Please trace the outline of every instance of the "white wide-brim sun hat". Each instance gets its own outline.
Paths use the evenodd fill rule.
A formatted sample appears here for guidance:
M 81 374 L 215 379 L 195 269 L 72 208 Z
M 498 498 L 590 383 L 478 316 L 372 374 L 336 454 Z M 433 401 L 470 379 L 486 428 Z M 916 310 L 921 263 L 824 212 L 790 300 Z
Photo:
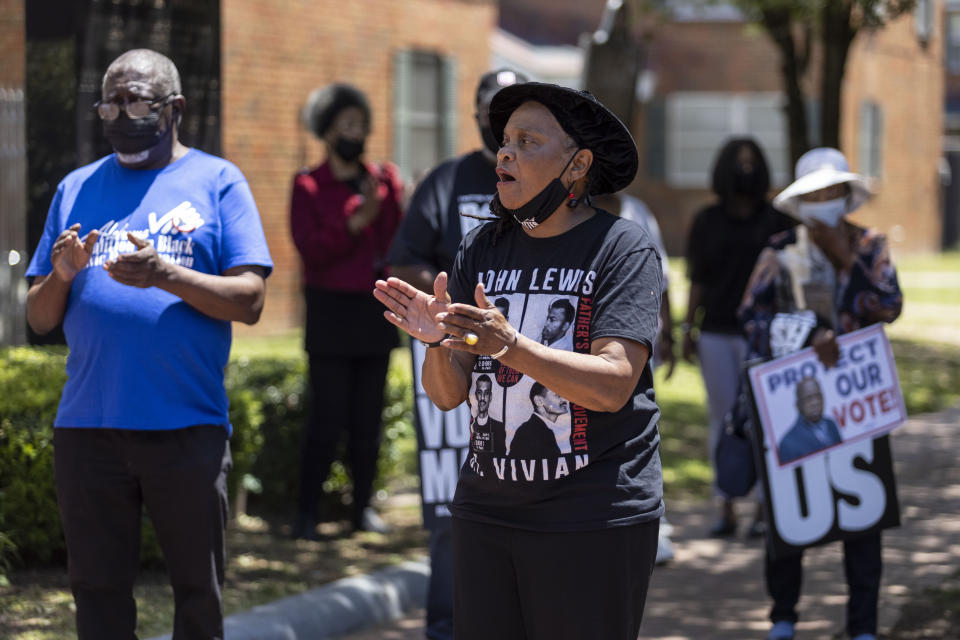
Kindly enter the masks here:
M 808 151 L 798 159 L 795 173 L 798 178 L 773 199 L 774 207 L 805 223 L 799 213 L 800 196 L 835 185 L 845 183 L 849 185 L 850 191 L 847 201 L 847 214 L 857 209 L 872 196 L 867 179 L 858 174 L 851 172 L 845 156 L 837 149 L 826 147 L 820 147 Z

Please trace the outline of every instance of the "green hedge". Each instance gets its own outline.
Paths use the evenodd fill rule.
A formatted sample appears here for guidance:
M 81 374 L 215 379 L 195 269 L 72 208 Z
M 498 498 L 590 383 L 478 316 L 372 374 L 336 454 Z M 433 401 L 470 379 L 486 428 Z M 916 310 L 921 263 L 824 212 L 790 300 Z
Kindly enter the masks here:
M 62 560 L 64 550 L 53 481 L 52 427 L 65 377 L 65 348 L 0 348 L 0 577 L 11 564 L 24 565 Z M 235 467 L 230 477 L 230 493 L 235 496 L 241 485 L 251 496 L 251 500 L 275 513 L 292 515 L 296 500 L 300 458 L 302 427 L 306 410 L 306 366 L 303 358 L 242 358 L 230 363 L 225 376 L 234 433 L 230 443 Z M 384 414 L 384 444 L 381 449 L 379 486 L 398 475 L 415 473 L 415 446 L 412 422 L 412 396 L 409 365 L 400 358 L 390 368 Z M 337 462 L 325 487 L 333 513 L 349 494 L 349 479 L 342 465 Z M 152 530 L 145 519 L 142 559 L 145 564 L 155 564 L 162 559 Z

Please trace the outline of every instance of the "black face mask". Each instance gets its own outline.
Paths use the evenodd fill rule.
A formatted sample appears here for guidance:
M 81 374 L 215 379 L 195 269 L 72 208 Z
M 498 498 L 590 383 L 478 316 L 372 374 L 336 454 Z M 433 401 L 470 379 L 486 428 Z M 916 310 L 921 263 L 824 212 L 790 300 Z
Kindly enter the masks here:
M 480 130 L 482 140 L 485 147 L 492 153 L 496 155 L 499 150 L 501 145 L 494 135 L 490 127 L 481 127 Z
M 500 217 L 506 214 L 512 215 L 522 227 L 529 230 L 534 228 L 549 218 L 564 201 L 571 202 L 569 188 L 564 185 L 560 178 L 565 172 L 576 155 L 576 150 L 561 172 L 560 177 L 555 178 L 540 192 L 529 201 L 517 209 L 507 209 L 503 205 L 497 192 L 490 204 L 491 211 Z
M 115 151 L 124 154 L 136 154 L 155 147 L 168 138 L 172 133 L 172 123 L 162 132 L 159 127 L 160 111 L 152 111 L 144 118 L 130 119 L 125 112 L 120 113 L 115 120 L 102 122 L 104 136 Z
M 356 140 L 340 137 L 335 140 L 333 147 L 337 155 L 346 162 L 352 162 L 358 159 L 364 153 L 365 140 Z
M 734 192 L 741 195 L 759 195 L 763 189 L 762 176 L 760 171 L 755 168 L 750 171 L 745 171 L 737 167 L 734 174 Z

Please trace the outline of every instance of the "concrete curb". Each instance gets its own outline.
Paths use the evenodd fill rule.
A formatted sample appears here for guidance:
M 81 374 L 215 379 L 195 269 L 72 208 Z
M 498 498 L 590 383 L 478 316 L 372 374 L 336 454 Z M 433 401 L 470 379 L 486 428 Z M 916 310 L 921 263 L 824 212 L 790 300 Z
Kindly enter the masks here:
M 343 634 L 397 619 L 412 608 L 425 606 L 429 569 L 429 564 L 425 560 L 405 562 L 371 574 L 345 578 L 298 595 L 292 596 L 225 618 L 225 640 L 316 640 L 336 637 Z M 169 634 L 151 640 L 172 640 Z

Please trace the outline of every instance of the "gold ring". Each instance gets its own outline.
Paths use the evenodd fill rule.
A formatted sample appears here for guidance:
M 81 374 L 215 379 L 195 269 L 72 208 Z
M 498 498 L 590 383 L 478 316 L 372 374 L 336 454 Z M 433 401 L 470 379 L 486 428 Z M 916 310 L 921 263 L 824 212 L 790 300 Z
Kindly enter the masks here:
M 469 332 L 464 336 L 464 342 L 469 345 L 473 346 L 478 342 L 479 338 L 475 333 Z

